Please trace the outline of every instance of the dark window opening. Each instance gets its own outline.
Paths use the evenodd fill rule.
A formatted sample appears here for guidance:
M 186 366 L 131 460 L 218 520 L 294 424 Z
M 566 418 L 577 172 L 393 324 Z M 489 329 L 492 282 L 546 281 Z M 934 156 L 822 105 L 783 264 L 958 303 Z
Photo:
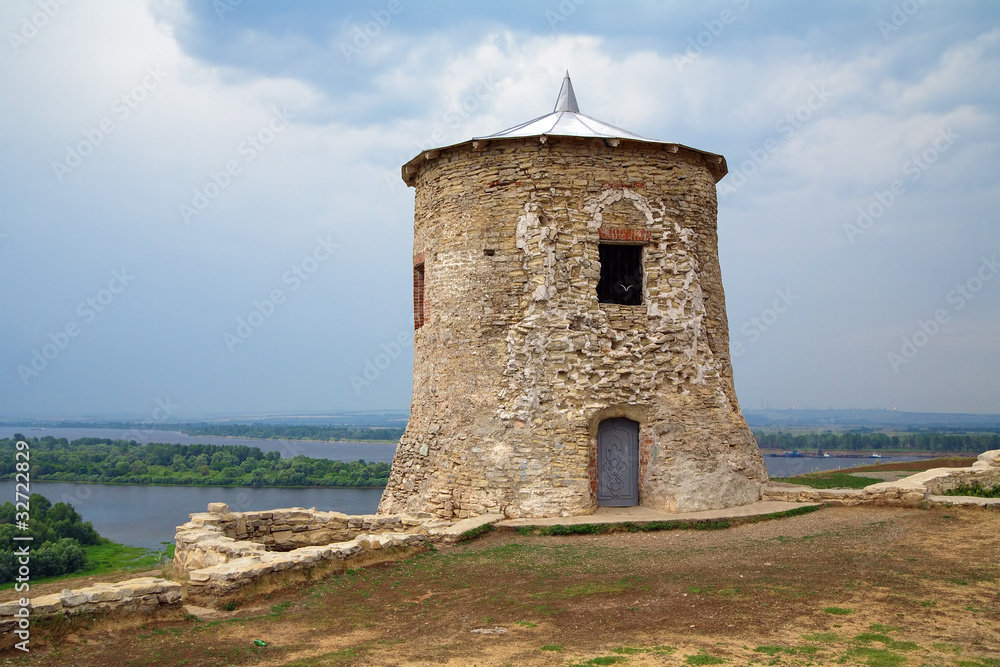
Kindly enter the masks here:
M 601 276 L 597 286 L 598 302 L 626 305 L 640 305 L 642 301 L 642 245 L 599 244 L 599 253 L 601 268 Z
M 414 326 L 415 330 L 421 328 L 424 323 L 424 291 L 425 287 L 424 272 L 424 264 L 420 263 L 413 267 L 413 292 Z

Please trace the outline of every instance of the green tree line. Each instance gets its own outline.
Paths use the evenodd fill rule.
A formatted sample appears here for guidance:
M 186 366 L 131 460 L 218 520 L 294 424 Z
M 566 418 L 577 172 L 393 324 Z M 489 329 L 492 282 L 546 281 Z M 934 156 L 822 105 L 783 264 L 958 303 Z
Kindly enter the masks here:
M 84 569 L 87 565 L 84 545 L 92 545 L 108 541 L 96 533 L 90 521 L 84 523 L 71 504 L 63 502 L 53 504 L 43 495 L 35 493 L 29 496 L 27 512 L 9 501 L 0 506 L 0 584 L 15 580 L 21 566 L 20 557 L 15 551 L 23 545 L 29 545 L 29 561 L 27 565 L 32 580 L 42 577 L 66 574 Z M 27 532 L 17 527 L 18 515 L 21 511 L 28 515 Z M 14 536 L 32 536 L 32 541 L 14 541 Z
M 105 483 L 227 486 L 255 486 L 384 487 L 388 481 L 389 467 L 388 463 L 345 462 L 299 456 L 283 460 L 278 452 L 263 453 L 259 448 L 240 445 L 182 445 L 93 438 L 68 439 L 47 437 L 29 439 L 31 481 L 68 481 Z M 14 453 L 17 440 L 26 438 L 17 433 L 13 439 L 0 439 L 0 479 L 15 479 Z
M 303 425 L 245 424 L 183 424 L 176 427 L 184 433 L 191 435 L 241 437 L 245 438 L 328 441 L 398 441 L 405 429 L 394 427 L 331 426 Z
M 975 453 L 1000 448 L 1000 434 L 985 433 L 958 434 L 933 432 L 908 433 L 891 435 L 884 433 L 813 433 L 794 435 L 787 433 L 754 431 L 754 436 L 760 448 L 768 449 L 796 450 L 807 451 L 820 449 L 827 450 L 853 451 L 904 450 L 938 452 L 962 452 Z

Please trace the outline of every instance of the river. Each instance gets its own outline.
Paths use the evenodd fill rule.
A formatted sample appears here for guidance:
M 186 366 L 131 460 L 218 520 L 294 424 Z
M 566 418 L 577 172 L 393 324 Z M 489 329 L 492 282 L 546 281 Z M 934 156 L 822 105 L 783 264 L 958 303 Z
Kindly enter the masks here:
M 288 507 L 315 507 L 320 510 L 334 510 L 348 514 L 375 513 L 382 489 L 264 488 L 190 486 L 106 485 L 82 483 L 32 482 L 31 491 L 43 494 L 53 502 L 70 502 L 87 521 L 91 521 L 100 534 L 116 542 L 150 548 L 160 548 L 162 542 L 173 541 L 176 526 L 187 521 L 189 513 L 205 511 L 209 502 L 227 502 L 234 511 L 264 510 Z M 396 445 L 369 443 L 338 443 L 197 436 L 186 435 L 175 431 L 153 430 L 132 431 L 102 428 L 51 428 L 36 430 L 29 427 L 0 427 L 0 437 L 11 437 L 15 432 L 30 437 L 64 437 L 70 440 L 83 437 L 133 439 L 139 442 L 158 442 L 188 444 L 248 445 L 265 451 L 278 451 L 286 458 L 299 454 L 317 458 L 345 461 L 391 462 Z M 787 477 L 808 472 L 866 465 L 887 461 L 909 461 L 927 458 L 918 456 L 895 456 L 890 459 L 777 457 L 764 456 L 771 477 Z M 14 481 L 0 481 L 0 502 L 14 499 Z

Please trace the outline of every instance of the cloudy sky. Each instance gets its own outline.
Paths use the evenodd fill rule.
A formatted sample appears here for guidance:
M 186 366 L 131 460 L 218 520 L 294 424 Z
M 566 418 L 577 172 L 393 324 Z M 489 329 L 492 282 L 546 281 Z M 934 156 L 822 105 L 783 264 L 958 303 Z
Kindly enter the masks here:
M 210 416 L 407 408 L 410 394 L 412 192 L 399 179 L 399 166 L 424 148 L 488 134 L 551 111 L 564 69 L 570 70 L 582 112 L 646 136 L 726 155 L 731 172 L 720 184 L 719 236 L 738 394 L 744 407 L 897 407 L 902 410 L 1000 413 L 1000 178 L 1000 5 L 990 2 L 926 0 L 801 3 L 748 0 L 613 3 L 588 0 L 489 3 L 385 1 L 343 3 L 216 0 L 5 0 L 0 7 L 0 261 L 4 278 L 0 292 L 0 417 L 119 417 L 186 420 Z M 381 353 L 381 368 L 367 385 L 357 381 Z

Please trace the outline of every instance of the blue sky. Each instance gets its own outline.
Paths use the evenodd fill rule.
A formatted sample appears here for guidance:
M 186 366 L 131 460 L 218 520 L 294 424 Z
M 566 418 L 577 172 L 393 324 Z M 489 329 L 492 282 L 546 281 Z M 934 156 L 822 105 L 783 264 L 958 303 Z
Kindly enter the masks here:
M 407 408 L 410 390 L 412 192 L 399 180 L 399 166 L 425 147 L 492 133 L 550 111 L 564 70 L 571 70 L 581 111 L 639 134 L 726 155 L 731 172 L 720 184 L 719 232 L 737 391 L 744 407 L 897 407 L 902 410 L 1000 413 L 1000 247 L 998 162 L 1000 142 L 1000 5 L 988 2 L 605 2 L 328 2 L 10 0 L 0 5 L 0 194 L 0 261 L 5 277 L 0 295 L 0 417 L 92 417 L 186 420 L 212 416 Z

